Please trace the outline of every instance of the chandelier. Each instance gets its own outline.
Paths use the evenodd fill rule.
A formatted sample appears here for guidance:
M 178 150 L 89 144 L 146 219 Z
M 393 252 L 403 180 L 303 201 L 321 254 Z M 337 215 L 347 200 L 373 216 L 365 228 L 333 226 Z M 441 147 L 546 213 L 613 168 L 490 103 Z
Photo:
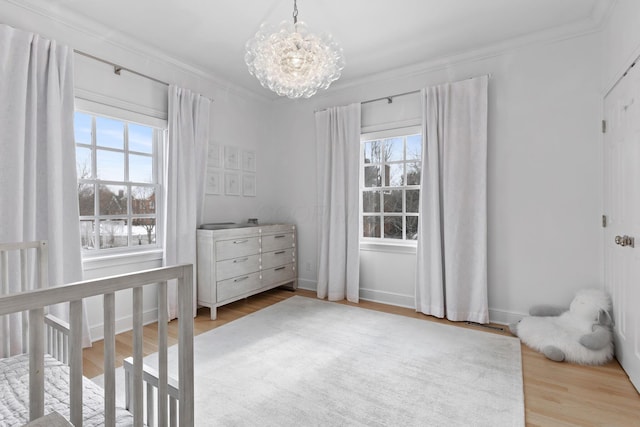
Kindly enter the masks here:
M 297 20 L 298 13 L 297 0 L 294 0 L 293 25 L 283 21 L 277 30 L 264 23 L 253 38 L 247 41 L 245 59 L 249 72 L 259 80 L 262 86 L 271 90 L 282 96 L 286 96 L 293 99 L 303 97 L 308 98 L 315 94 L 319 89 L 327 89 L 333 81 L 338 79 L 345 64 L 342 48 L 333 39 L 331 35 L 327 33 L 319 35 L 312 34 L 305 23 Z

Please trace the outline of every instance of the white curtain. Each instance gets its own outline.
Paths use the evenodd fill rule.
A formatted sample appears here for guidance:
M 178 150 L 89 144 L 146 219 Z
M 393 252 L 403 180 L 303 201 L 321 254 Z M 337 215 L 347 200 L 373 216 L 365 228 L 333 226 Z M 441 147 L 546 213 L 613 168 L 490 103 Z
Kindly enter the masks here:
M 416 311 L 456 321 L 488 322 L 487 274 L 487 219 L 486 196 L 488 82 L 488 76 L 485 76 L 423 89 L 423 159 L 417 257 L 416 294 Z
M 210 121 L 210 100 L 198 94 L 172 85 L 169 89 L 168 122 L 168 140 L 164 157 L 165 163 L 164 172 L 165 184 L 164 265 L 168 266 L 183 263 L 191 263 L 194 267 L 194 287 L 196 282 L 196 229 L 202 222 L 204 203 L 204 192 Z M 177 285 L 175 280 L 169 284 L 168 295 L 169 320 L 177 317 Z M 194 314 L 196 306 L 197 296 L 194 290 Z
M 352 302 L 358 302 L 359 296 L 359 172 L 360 122 L 361 117 L 360 104 L 354 104 L 344 107 L 333 107 L 316 113 L 317 174 L 319 205 L 319 249 L 317 297 L 327 298 L 332 301 L 346 299 Z
M 81 251 L 75 153 L 74 128 L 73 50 L 31 33 L 0 24 L 0 140 L 0 242 L 14 242 L 47 240 L 49 247 L 49 285 L 53 286 L 82 280 Z M 50 308 L 50 313 L 68 320 L 68 304 Z M 85 315 L 83 345 L 90 347 L 91 343 Z M 20 324 L 11 326 L 12 335 L 20 336 Z

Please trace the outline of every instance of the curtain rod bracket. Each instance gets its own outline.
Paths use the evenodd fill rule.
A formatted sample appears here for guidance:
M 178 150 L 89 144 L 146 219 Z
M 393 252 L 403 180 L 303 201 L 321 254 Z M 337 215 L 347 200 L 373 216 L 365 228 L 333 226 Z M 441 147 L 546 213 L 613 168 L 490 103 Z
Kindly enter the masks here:
M 387 97 L 387 102 L 388 104 L 392 104 L 393 102 L 393 101 L 392 97 Z
M 121 75 L 121 71 L 123 70 L 123 67 L 122 67 L 115 65 L 114 66 L 114 74 L 119 75 Z

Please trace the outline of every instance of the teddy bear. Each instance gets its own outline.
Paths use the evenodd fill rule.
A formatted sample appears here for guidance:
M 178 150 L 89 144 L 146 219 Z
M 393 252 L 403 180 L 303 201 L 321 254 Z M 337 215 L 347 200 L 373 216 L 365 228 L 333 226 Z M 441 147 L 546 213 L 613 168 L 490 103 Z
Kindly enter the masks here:
M 591 365 L 603 364 L 613 359 L 614 347 L 611 327 L 613 323 L 611 316 L 611 299 L 605 291 L 597 289 L 585 289 L 577 292 L 568 309 L 546 305 L 535 306 L 530 309 L 530 316 L 523 318 L 520 322 L 508 325 L 512 334 L 520 338 L 523 343 L 545 355 L 549 359 L 559 362 L 565 361 Z

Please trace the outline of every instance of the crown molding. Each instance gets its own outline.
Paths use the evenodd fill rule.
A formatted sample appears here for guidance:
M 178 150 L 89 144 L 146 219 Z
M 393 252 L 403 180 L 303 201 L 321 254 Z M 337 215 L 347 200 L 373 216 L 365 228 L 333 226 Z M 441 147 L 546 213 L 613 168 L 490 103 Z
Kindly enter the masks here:
M 400 80 L 438 71 L 460 64 L 475 62 L 498 56 L 529 46 L 551 44 L 595 33 L 601 31 L 601 23 L 596 24 L 595 20 L 591 17 L 578 22 L 502 41 L 476 49 L 436 58 L 407 66 L 348 80 L 338 82 L 315 99 L 329 97 L 338 92 L 363 85 L 393 80 Z M 602 20 L 611 10 L 607 7 L 602 16 L 597 19 Z M 289 100 L 277 100 L 284 103 Z
M 196 66 L 190 64 L 178 58 L 168 55 L 160 50 L 140 42 L 129 36 L 90 19 L 73 11 L 65 10 L 64 15 L 43 5 L 49 1 L 29 0 L 4 0 L 4 1 L 24 10 L 41 16 L 53 21 L 57 24 L 66 27 L 83 38 L 108 45 L 125 53 L 165 66 L 169 66 L 173 70 L 162 76 L 155 72 L 156 67 L 151 67 L 144 73 L 160 80 L 168 81 L 172 83 L 180 79 L 174 77 L 177 71 L 207 82 L 212 85 L 218 90 L 231 93 L 249 100 L 257 100 L 263 102 L 271 102 L 270 98 L 220 78 Z M 128 60 L 112 57 L 101 58 L 127 68 Z M 87 49 L 83 46 L 81 50 L 93 53 L 91 49 Z M 109 38 L 103 36 L 109 33 Z M 130 68 L 135 69 L 135 64 Z

